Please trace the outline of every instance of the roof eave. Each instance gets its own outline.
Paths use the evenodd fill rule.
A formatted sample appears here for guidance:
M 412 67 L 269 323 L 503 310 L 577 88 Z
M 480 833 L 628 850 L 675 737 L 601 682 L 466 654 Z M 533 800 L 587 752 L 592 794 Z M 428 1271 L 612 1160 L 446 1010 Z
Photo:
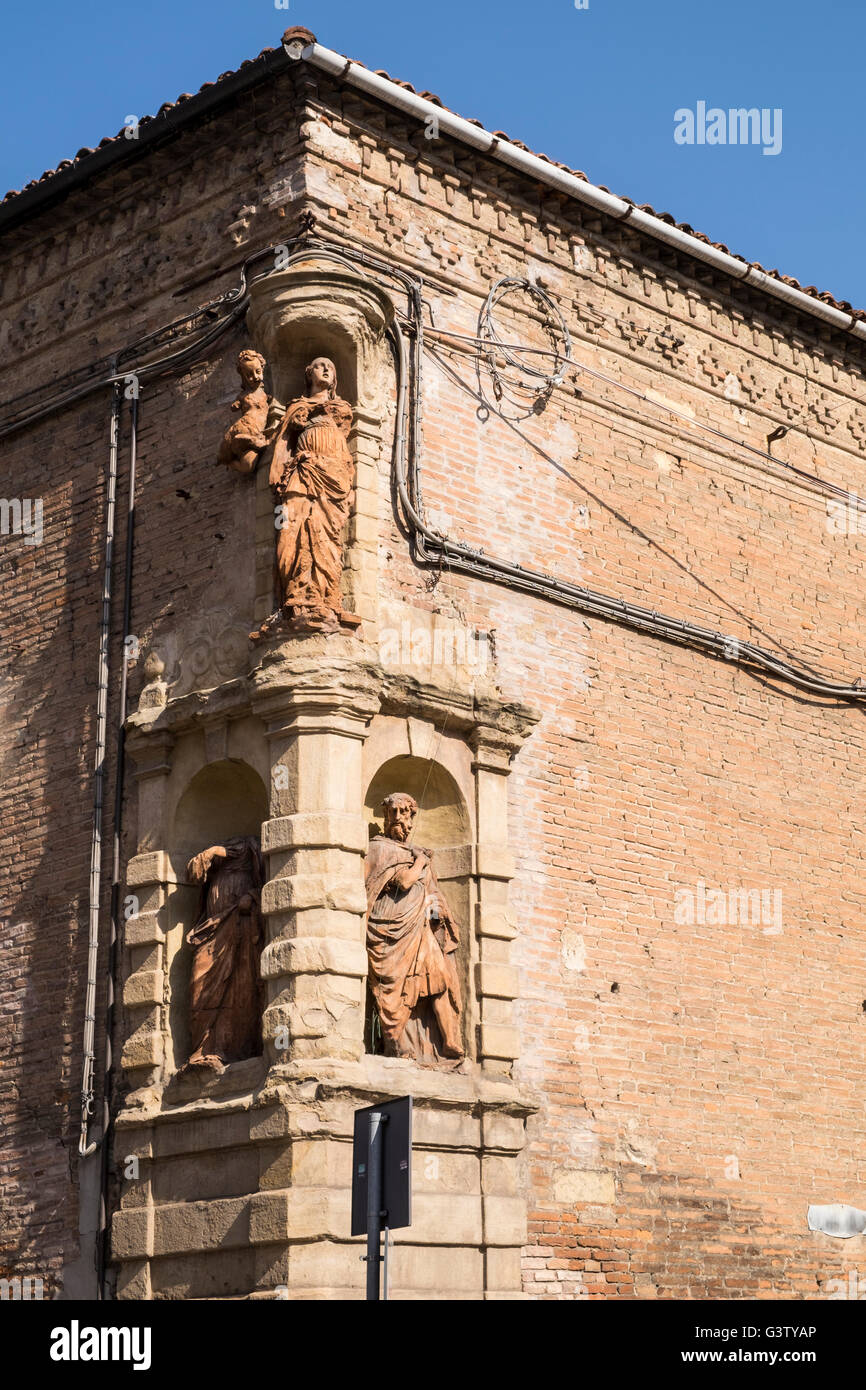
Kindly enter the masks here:
M 209 85 L 203 90 L 140 124 L 135 139 L 116 137 L 66 168 L 53 173 L 0 206 L 0 233 L 10 230 L 19 223 L 46 209 L 113 165 L 133 161 L 182 131 L 185 127 L 229 102 L 247 90 L 290 68 L 293 64 L 281 47 L 262 54 L 231 74 Z

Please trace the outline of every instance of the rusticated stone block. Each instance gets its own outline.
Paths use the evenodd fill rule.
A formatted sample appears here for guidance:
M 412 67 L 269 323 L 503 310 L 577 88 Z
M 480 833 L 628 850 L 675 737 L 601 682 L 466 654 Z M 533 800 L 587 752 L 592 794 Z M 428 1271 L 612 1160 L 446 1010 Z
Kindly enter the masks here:
M 111 1243 L 113 1257 L 118 1260 L 141 1260 L 154 1254 L 154 1212 L 152 1207 L 117 1210 L 113 1215 Z
M 165 933 L 161 924 L 160 912 L 156 911 L 142 912 L 126 921 L 123 931 L 125 943 L 129 947 L 135 947 L 156 944 L 163 944 L 165 940 Z
M 367 827 L 362 817 L 345 813 L 331 812 L 305 812 L 269 820 L 262 825 L 262 849 L 264 853 L 307 847 L 331 847 L 362 853 L 366 850 L 368 839 Z
M 360 978 L 365 978 L 367 971 L 367 955 L 362 943 L 336 939 L 294 937 L 272 941 L 264 950 L 261 959 L 261 974 L 267 979 L 296 974 L 327 974 Z
M 255 1194 L 250 1200 L 249 1213 L 249 1236 L 251 1244 L 269 1244 L 287 1240 L 289 1226 L 289 1192 L 284 1189 Z
M 527 1217 L 525 1197 L 493 1195 L 483 1197 L 484 1240 L 486 1244 L 497 1246 L 520 1246 L 526 1242 L 527 1234 Z
M 123 1002 L 130 1007 L 161 1003 L 163 998 L 164 980 L 163 972 L 159 970 L 151 971 L 138 971 L 132 974 L 127 980 L 123 990 Z
M 522 1149 L 525 1141 L 525 1130 L 524 1121 L 517 1117 L 491 1111 L 487 1111 L 482 1118 L 482 1142 L 485 1150 L 496 1150 L 515 1153 Z
M 416 1106 L 413 1111 L 413 1142 L 422 1148 L 446 1147 L 477 1150 L 481 1136 L 481 1122 L 475 1116 L 456 1110 Z
M 519 1041 L 519 1036 L 516 1029 L 512 1027 L 484 1024 L 481 1028 L 481 1052 L 483 1056 L 508 1060 L 518 1057 L 520 1052 Z
M 427 1246 L 480 1246 L 483 1240 L 482 1223 L 482 1198 L 476 1194 L 414 1192 L 412 1206 L 412 1226 L 392 1233 L 395 1245 L 407 1242 Z
M 123 1046 L 121 1057 L 122 1067 L 132 1070 L 141 1067 L 157 1066 L 162 1062 L 164 1047 L 163 1034 L 150 1025 L 139 1029 L 128 1038 Z
M 269 880 L 264 886 L 262 893 L 262 908 L 265 913 L 292 911 L 313 907 L 319 907 L 362 914 L 366 909 L 366 896 L 361 878 L 340 881 L 326 878 L 316 873 Z
M 521 1275 L 521 1247 L 514 1248 L 491 1248 L 486 1251 L 485 1260 L 485 1289 L 492 1292 L 508 1291 L 512 1292 L 520 1289 Z
M 125 879 L 127 888 L 132 889 L 141 885 L 175 881 L 167 854 L 161 850 L 134 855 L 127 863 Z
M 350 1187 L 352 1179 L 352 1149 L 351 1144 L 330 1139 L 312 1139 L 296 1138 L 292 1146 L 292 1174 L 291 1179 L 293 1187 Z
M 153 1254 L 162 1255 L 248 1246 L 250 1239 L 249 1198 L 242 1197 L 162 1206 L 154 1208 Z
M 127 1261 L 120 1264 L 117 1275 L 116 1296 L 118 1300 L 147 1301 L 152 1300 L 152 1290 L 149 1259 Z
M 483 878 L 509 880 L 514 877 L 514 857 L 506 845 L 482 844 L 477 845 L 477 873 Z
M 481 905 L 477 908 L 476 917 L 476 930 L 478 935 L 496 938 L 511 941 L 516 937 L 517 931 L 507 912 L 501 909 L 495 909 Z
M 513 1000 L 519 996 L 519 979 L 517 967 L 501 963 L 482 963 L 476 966 L 476 981 L 479 994 L 506 1000 Z

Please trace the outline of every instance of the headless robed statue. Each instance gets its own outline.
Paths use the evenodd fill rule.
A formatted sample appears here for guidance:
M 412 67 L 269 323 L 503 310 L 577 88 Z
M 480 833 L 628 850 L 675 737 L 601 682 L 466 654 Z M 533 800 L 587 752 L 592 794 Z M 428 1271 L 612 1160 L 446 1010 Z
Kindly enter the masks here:
M 202 886 L 202 903 L 198 920 L 185 939 L 193 950 L 189 991 L 190 1057 L 183 1071 L 206 1070 L 221 1072 L 226 1064 L 262 1054 L 262 990 L 259 965 L 263 939 L 261 902 L 264 868 L 258 840 L 253 837 L 236 837 L 202 851 L 188 863 L 189 880 Z

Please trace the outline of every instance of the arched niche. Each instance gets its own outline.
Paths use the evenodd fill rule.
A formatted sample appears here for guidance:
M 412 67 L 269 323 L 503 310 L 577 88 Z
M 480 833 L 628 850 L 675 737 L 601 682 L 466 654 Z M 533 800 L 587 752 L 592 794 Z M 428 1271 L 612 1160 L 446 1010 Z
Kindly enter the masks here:
M 311 316 L 298 319 L 293 323 L 291 337 L 281 341 L 279 355 L 269 366 L 273 396 L 284 405 L 304 394 L 306 389 L 305 369 L 315 358 L 326 357 L 333 361 L 337 376 L 337 394 L 354 406 L 357 402 L 358 362 L 357 344 L 342 323 L 322 322 L 321 318 Z
M 383 336 L 394 314 L 394 306 L 386 290 L 343 259 L 319 256 L 312 251 L 296 254 L 285 268 L 258 276 L 250 283 L 250 305 L 246 321 L 251 339 L 263 353 L 269 365 L 273 392 L 282 403 L 303 392 L 303 368 L 315 355 L 329 355 L 337 367 L 339 395 L 363 409 L 369 409 L 379 389 L 378 375 L 384 365 Z
M 370 782 L 365 800 L 365 815 L 369 824 L 378 826 L 372 833 L 380 833 L 382 828 L 382 803 L 385 797 L 394 792 L 405 792 L 414 797 L 419 807 L 413 839 L 431 848 L 453 848 L 469 844 L 471 840 L 470 819 L 463 795 L 455 779 L 445 767 L 435 761 L 408 755 L 391 758 L 379 768 Z
M 233 837 L 247 835 L 261 838 L 261 828 L 269 813 L 267 789 L 260 775 L 246 763 L 239 760 L 225 759 L 207 764 L 193 776 L 177 802 L 170 833 L 169 852 L 178 882 L 168 900 L 168 928 L 166 940 L 166 958 L 169 985 L 168 1034 L 166 1041 L 167 1069 L 173 1072 L 189 1057 L 188 997 L 191 952 L 185 940 L 186 934 L 195 923 L 201 906 L 201 887 L 186 881 L 186 865 L 191 857 L 204 849 Z
M 257 276 L 251 283 L 247 325 L 250 339 L 268 362 L 270 389 L 281 406 L 304 393 L 304 369 L 316 356 L 330 356 L 336 366 L 338 395 L 352 405 L 355 418 L 348 445 L 357 462 L 376 463 L 381 445 L 381 420 L 392 385 L 393 373 L 385 335 L 395 310 L 387 292 L 348 261 L 311 250 L 297 252 L 283 268 Z M 261 621 L 275 608 L 272 581 L 274 538 L 274 511 L 265 469 L 259 468 L 257 478 L 257 571 L 260 577 L 255 606 L 256 622 Z M 364 605 L 368 621 L 375 618 L 375 565 L 363 545 L 358 564 L 343 566 L 343 591 L 347 610 L 359 613 Z M 372 469 L 361 469 L 356 484 L 356 515 L 375 516 L 377 500 Z M 346 543 L 352 547 L 354 526 L 350 526 Z
M 435 761 L 410 755 L 393 757 L 380 766 L 370 781 L 365 798 L 365 811 L 370 837 L 383 832 L 382 802 L 390 793 L 409 793 L 419 805 L 411 842 L 431 850 L 437 878 L 459 930 L 458 972 L 463 1003 L 461 1019 L 464 1045 L 468 1056 L 472 1056 L 472 1041 L 475 1032 L 474 997 L 471 988 L 471 924 L 474 905 L 472 874 L 472 831 L 470 815 L 460 787 L 447 768 Z M 364 1044 L 366 1052 L 379 1052 L 381 1047 L 374 1037 L 373 1027 L 375 1012 L 372 996 L 368 986 L 365 1009 Z
M 260 835 L 262 824 L 269 815 L 267 790 L 261 776 L 247 763 L 232 758 L 208 763 L 195 774 L 178 800 L 171 829 L 171 856 L 185 856 L 184 861 L 208 845 L 234 835 Z

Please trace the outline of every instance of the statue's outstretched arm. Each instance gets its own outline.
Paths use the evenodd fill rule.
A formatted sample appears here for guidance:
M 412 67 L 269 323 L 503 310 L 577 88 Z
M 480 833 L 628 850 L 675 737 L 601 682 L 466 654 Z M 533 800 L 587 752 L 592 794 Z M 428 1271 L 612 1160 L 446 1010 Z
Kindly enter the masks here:
M 192 858 L 187 865 L 187 872 L 192 882 L 204 882 L 215 860 L 227 857 L 227 851 L 224 846 L 214 845 Z

